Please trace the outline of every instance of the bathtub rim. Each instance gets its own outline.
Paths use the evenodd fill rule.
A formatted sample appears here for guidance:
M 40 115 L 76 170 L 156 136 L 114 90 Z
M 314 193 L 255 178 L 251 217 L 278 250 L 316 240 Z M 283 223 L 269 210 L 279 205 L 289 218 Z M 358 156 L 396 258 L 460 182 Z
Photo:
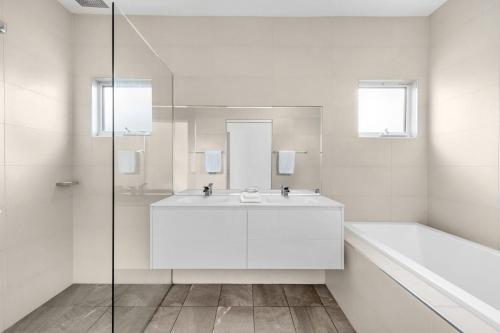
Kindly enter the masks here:
M 429 308 L 458 330 L 462 332 L 486 332 L 485 324 L 490 332 L 500 332 L 500 311 L 450 282 L 446 280 L 422 265 L 407 257 L 380 241 L 374 239 L 358 228 L 354 227 L 358 225 L 409 225 L 437 232 L 444 236 L 453 238 L 496 255 L 500 255 L 500 252 L 490 248 L 416 222 L 345 222 L 345 241 L 372 261 L 386 274 L 405 289 L 412 294 Z M 431 290 L 432 298 L 429 294 L 422 297 L 422 285 L 427 287 L 426 295 Z M 413 279 L 406 277 L 401 270 L 411 275 Z M 461 309 L 459 316 L 451 310 Z M 414 279 L 418 279 L 421 284 L 417 287 Z M 466 324 L 461 317 L 467 317 Z M 445 303 L 441 302 L 444 297 L 447 301 Z M 389 263 L 383 261 L 388 259 Z M 400 269 L 395 268 L 394 265 Z

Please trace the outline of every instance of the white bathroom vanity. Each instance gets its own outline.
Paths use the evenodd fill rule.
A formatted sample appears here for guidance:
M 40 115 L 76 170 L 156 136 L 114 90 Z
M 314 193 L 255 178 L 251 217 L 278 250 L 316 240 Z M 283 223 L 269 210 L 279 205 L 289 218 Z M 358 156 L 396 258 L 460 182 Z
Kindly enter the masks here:
M 190 196 L 174 195 L 151 205 L 150 234 L 150 264 L 152 269 L 343 269 L 343 205 L 320 195 L 291 195 L 287 197 L 279 195 L 263 195 L 261 203 L 244 204 L 237 195 Z

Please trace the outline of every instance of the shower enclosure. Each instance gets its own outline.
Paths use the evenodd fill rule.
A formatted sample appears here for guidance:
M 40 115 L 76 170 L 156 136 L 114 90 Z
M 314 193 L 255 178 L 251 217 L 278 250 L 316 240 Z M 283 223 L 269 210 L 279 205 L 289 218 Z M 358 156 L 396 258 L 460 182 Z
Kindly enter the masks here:
M 150 270 L 149 221 L 150 204 L 171 195 L 173 190 L 173 154 L 172 150 L 173 132 L 172 122 L 173 112 L 173 74 L 148 42 L 152 32 L 142 27 L 141 31 L 137 28 L 143 21 L 134 22 L 134 17 L 127 17 L 118 7 L 114 5 L 113 26 L 113 67 L 112 90 L 112 114 L 100 118 L 103 122 L 101 129 L 112 134 L 113 166 L 113 301 L 114 331 L 120 332 L 134 324 L 139 331 L 152 318 L 171 284 L 171 270 Z M 103 96 L 107 96 L 108 90 L 104 88 Z

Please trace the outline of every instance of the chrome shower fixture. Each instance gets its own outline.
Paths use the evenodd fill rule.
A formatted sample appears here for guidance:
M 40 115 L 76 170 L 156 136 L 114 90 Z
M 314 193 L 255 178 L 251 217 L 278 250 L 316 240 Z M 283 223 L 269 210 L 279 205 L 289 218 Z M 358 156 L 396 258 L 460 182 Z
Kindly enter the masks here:
M 102 0 L 74 0 L 77 2 L 83 7 L 100 8 L 109 8 L 107 4 Z

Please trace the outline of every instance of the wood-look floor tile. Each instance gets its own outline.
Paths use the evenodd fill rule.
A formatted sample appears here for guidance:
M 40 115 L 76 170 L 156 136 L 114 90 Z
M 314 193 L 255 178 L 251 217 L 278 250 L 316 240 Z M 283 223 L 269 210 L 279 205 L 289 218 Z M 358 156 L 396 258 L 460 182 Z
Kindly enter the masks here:
M 111 306 L 112 302 L 111 298 L 112 296 L 112 288 L 111 284 L 98 284 L 94 286 L 84 298 L 76 303 L 77 305 L 98 307 L 99 306 Z M 117 288 L 115 286 L 115 291 Z
M 107 308 L 103 307 L 87 307 L 79 306 L 57 307 L 42 306 L 21 320 L 12 327 L 5 331 L 7 333 L 24 333 L 39 332 L 62 333 L 62 332 L 73 333 L 86 332 L 90 327 L 102 317 Z
M 262 285 L 253 285 L 253 298 L 254 306 L 288 306 L 282 285 L 260 284 Z
M 316 291 L 321 300 L 322 304 L 325 306 L 333 306 L 337 305 L 337 303 L 335 299 L 329 290 L 326 286 L 327 285 L 314 285 L 314 288 Z
M 172 329 L 182 307 L 159 307 L 153 317 L 151 321 L 144 332 L 147 333 L 159 333 L 170 332 Z
M 67 308 L 67 309 L 62 316 L 58 318 L 56 322 L 50 327 L 49 331 L 52 333 L 76 333 L 85 332 L 97 322 L 103 315 L 108 308 L 104 307 L 95 307 L 77 306 L 73 306 Z
M 57 307 L 65 307 L 69 306 L 82 304 L 84 299 L 93 292 L 93 290 L 99 285 L 93 284 L 73 284 L 45 303 L 44 306 Z
M 217 314 L 214 327 L 214 333 L 254 333 L 253 311 L 253 307 L 236 306 L 232 307 L 218 307 Z
M 181 310 L 173 328 L 171 332 L 174 333 L 212 333 L 214 325 L 216 315 L 217 307 L 183 307 Z
M 295 333 L 295 329 L 293 323 L 289 308 L 287 307 L 255 307 L 254 311 L 255 333 Z
M 115 307 L 115 332 L 124 333 L 142 333 L 150 321 L 154 314 L 156 309 L 155 307 Z M 111 309 L 108 309 L 105 313 L 87 332 L 94 333 L 111 333 L 111 322 L 112 320 Z
M 347 318 L 342 310 L 339 306 L 329 306 L 324 308 L 326 309 L 326 310 L 334 324 L 338 332 L 339 333 L 355 333 L 354 329 Z
M 191 286 L 189 292 L 185 301 L 184 306 L 218 306 L 219 299 L 221 288 L 221 286 L 217 284 L 197 284 Z
M 183 305 L 185 301 L 191 286 L 192 285 L 186 284 L 174 284 L 176 285 L 172 285 L 161 305 L 161 306 L 170 307 L 176 307 L 181 306 Z
M 47 332 L 51 326 L 55 324 L 63 315 L 67 308 L 59 307 L 41 306 L 23 318 L 11 327 L 7 329 L 4 333 L 22 333 L 43 332 Z
M 253 306 L 252 293 L 252 285 L 245 285 L 233 284 L 231 285 L 223 285 L 221 290 L 221 294 L 219 304 L 219 306 L 227 307 L 236 306 Z
M 138 284 L 136 285 L 130 285 L 117 300 L 115 303 L 115 306 L 133 306 L 154 307 L 159 306 L 168 290 L 171 285 L 165 284 Z
M 325 307 L 292 307 L 290 308 L 295 328 L 298 333 L 338 333 L 332 321 L 324 308 Z
M 289 306 L 322 306 L 321 300 L 317 293 L 312 285 L 284 285 L 284 289 L 285 293 Z

